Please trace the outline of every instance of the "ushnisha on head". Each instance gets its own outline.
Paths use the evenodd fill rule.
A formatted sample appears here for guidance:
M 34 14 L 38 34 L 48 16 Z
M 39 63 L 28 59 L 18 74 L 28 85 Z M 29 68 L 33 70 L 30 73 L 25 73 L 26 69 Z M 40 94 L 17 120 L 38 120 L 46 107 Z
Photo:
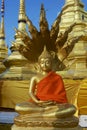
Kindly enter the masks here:
M 53 58 L 51 54 L 49 54 L 51 53 L 46 50 L 46 46 L 45 46 L 43 51 L 39 57 L 38 60 L 39 66 L 40 64 L 40 69 L 43 71 L 47 72 L 51 70 L 52 70 L 52 62 Z
M 49 51 L 48 52 L 45 45 L 44 48 L 41 54 L 38 59 L 39 62 L 42 58 L 49 58 L 51 61 L 53 58 L 51 54 Z

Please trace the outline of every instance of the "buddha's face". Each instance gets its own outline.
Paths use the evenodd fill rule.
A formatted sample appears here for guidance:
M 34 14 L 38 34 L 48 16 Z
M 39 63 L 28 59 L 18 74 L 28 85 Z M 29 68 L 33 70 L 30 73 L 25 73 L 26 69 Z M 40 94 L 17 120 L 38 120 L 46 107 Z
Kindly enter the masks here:
M 50 58 L 41 58 L 39 64 L 42 71 L 49 72 L 52 68 L 52 62 Z

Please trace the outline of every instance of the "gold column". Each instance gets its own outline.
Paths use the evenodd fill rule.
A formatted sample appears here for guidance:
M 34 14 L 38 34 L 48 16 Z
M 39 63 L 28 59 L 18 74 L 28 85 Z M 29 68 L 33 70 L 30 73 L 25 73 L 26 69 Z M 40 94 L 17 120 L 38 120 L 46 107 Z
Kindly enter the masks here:
M 1 11 L 1 19 L 0 32 L 0 73 L 4 72 L 6 68 L 3 63 L 3 60 L 7 57 L 8 53 L 8 51 L 5 41 L 5 37 L 4 24 L 4 0 L 2 0 Z

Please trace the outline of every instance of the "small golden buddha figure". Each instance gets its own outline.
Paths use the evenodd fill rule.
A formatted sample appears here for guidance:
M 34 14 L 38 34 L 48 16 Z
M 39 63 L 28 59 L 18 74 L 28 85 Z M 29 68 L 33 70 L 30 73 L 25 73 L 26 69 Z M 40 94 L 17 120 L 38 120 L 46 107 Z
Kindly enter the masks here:
M 16 105 L 15 109 L 18 113 L 22 115 L 27 114 L 30 116 L 28 117 L 44 117 L 49 118 L 51 117 L 56 118 L 60 118 L 73 116 L 73 115 L 76 111 L 76 107 L 75 109 L 74 105 L 68 103 L 68 102 L 65 89 L 64 86 L 64 84 L 61 76 L 57 74 L 53 71 L 52 70 L 52 56 L 46 49 L 46 47 L 45 47 L 41 55 L 40 55 L 38 60 L 41 72 L 36 75 L 36 76 L 31 78 L 29 89 L 29 94 L 31 98 L 29 101 L 30 102 L 26 102 L 19 104 Z

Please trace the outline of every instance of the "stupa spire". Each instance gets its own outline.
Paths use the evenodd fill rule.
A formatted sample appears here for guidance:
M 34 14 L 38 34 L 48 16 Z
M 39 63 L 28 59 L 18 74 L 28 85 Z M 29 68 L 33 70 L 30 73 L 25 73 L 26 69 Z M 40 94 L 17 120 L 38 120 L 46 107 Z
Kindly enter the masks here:
M 24 76 L 28 77 L 29 75 L 29 66 L 25 64 L 29 63 L 28 62 L 28 61 L 25 57 L 21 55 L 15 46 L 16 44 L 16 46 L 23 45 L 22 37 L 20 36 L 18 36 L 18 31 L 22 33 L 27 33 L 26 30 L 26 19 L 25 4 L 25 0 L 20 0 L 19 8 L 18 21 L 18 27 L 19 28 L 15 29 L 15 34 L 14 38 L 15 38 L 13 42 L 12 40 L 12 46 L 10 47 L 11 53 L 12 51 L 11 56 L 10 54 L 4 62 L 5 65 L 7 69 L 5 74 L 1 76 L 3 77 L 0 78 L 5 78 L 14 79 L 16 78 L 21 79 L 25 78 Z
M 45 19 L 46 21 L 46 14 L 44 9 L 44 5 L 42 4 L 41 4 L 40 17 L 40 21 L 43 21 Z
M 2 0 L 1 9 L 1 18 L 0 31 L 0 73 L 1 75 L 2 71 L 3 73 L 6 68 L 3 63 L 3 61 L 8 55 L 8 51 L 7 47 L 5 43 L 5 37 L 4 24 L 4 0 Z
M 2 0 L 1 9 L 1 13 L 3 17 L 4 15 L 4 0 Z
M 26 16 L 25 9 L 25 0 L 20 0 L 19 12 L 18 21 L 19 25 L 18 23 L 18 29 L 21 30 L 26 30 L 26 19 L 25 14 Z
M 20 1 L 19 14 L 19 23 L 20 21 L 20 20 L 24 20 L 25 22 L 25 4 L 24 0 L 20 0 Z
M 42 5 L 41 3 L 40 16 L 40 27 L 42 23 L 45 27 L 49 28 L 48 27 L 48 23 L 46 17 L 46 13 L 44 7 L 43 3 Z
M 2 0 L 1 9 L 1 20 L 0 33 L 0 39 L 5 39 L 4 24 L 4 0 Z
M 4 18 L 3 16 L 1 20 L 0 31 L 0 39 L 5 39 L 5 35 L 4 28 Z

